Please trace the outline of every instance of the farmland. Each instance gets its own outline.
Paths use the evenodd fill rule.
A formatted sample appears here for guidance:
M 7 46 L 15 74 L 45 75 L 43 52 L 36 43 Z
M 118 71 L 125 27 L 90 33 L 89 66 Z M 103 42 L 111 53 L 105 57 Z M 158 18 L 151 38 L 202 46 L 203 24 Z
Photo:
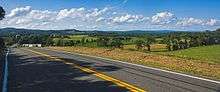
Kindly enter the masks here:
M 189 59 L 193 59 L 203 61 L 208 61 L 210 63 L 218 63 L 219 65 L 220 61 L 220 45 L 213 45 L 211 46 L 204 46 L 191 48 L 184 50 L 177 51 L 167 52 L 158 52 L 161 54 L 171 56 L 183 58 Z
M 79 53 L 86 54 L 103 57 L 119 60 L 132 63 L 164 69 L 172 71 L 184 73 L 214 79 L 220 79 L 220 57 L 219 59 L 220 51 L 220 45 L 212 45 L 204 46 L 207 44 L 199 43 L 195 47 L 196 43 L 187 41 L 183 39 L 176 37 L 171 39 L 175 39 L 172 44 L 178 42 L 176 46 L 172 45 L 169 51 L 168 46 L 171 45 L 166 43 L 166 37 L 162 36 L 163 37 L 157 36 L 152 36 L 155 38 L 147 38 L 140 36 L 122 36 L 121 38 L 117 38 L 118 36 L 104 36 L 74 35 L 69 36 L 64 39 L 71 40 L 78 40 L 80 44 L 72 46 L 58 46 L 48 48 L 50 49 L 64 51 L 74 52 Z M 141 48 L 137 48 L 138 44 L 137 41 L 146 41 L 146 40 L 151 42 L 144 42 L 140 44 Z M 120 44 L 115 47 L 113 43 L 119 40 L 121 41 L 116 44 Z M 150 50 L 147 48 L 150 47 Z M 182 44 L 185 43 L 185 45 Z

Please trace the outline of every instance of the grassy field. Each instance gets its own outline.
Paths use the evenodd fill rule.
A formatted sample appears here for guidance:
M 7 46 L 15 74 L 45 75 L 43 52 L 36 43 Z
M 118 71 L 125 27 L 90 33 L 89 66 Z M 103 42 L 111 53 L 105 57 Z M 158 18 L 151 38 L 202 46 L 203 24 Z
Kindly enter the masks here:
M 66 38 L 61 39 L 64 40 L 81 40 L 83 39 L 88 40 L 86 39 L 91 40 L 93 40 L 91 39 L 96 40 L 98 38 L 94 37 L 91 37 L 87 35 L 71 35 Z M 57 40 L 61 38 L 55 38 L 52 40 Z
M 211 46 L 204 46 L 191 48 L 183 50 L 168 52 L 158 52 L 161 54 L 171 56 L 179 57 L 188 59 L 192 59 L 199 60 L 203 62 L 216 63 L 220 64 L 220 45 L 215 45 Z
M 220 64 L 218 63 L 210 63 L 210 61 L 206 60 L 199 60 L 195 60 L 177 57 L 169 56 L 165 55 L 161 55 L 152 53 L 147 53 L 136 51 L 126 50 L 116 49 L 112 50 L 112 49 L 99 48 L 79 47 L 49 47 L 49 49 L 64 51 L 74 52 L 86 54 L 103 57 L 119 60 L 127 62 L 139 64 L 148 66 L 155 67 L 167 70 L 179 72 L 193 75 L 200 76 L 207 78 L 215 79 L 220 80 Z M 176 52 L 171 52 L 174 53 Z
M 70 37 L 69 35 L 70 39 L 75 40 L 82 40 L 84 38 L 89 40 L 94 39 L 94 40 L 98 38 L 94 37 L 91 37 L 87 35 L 70 35 Z

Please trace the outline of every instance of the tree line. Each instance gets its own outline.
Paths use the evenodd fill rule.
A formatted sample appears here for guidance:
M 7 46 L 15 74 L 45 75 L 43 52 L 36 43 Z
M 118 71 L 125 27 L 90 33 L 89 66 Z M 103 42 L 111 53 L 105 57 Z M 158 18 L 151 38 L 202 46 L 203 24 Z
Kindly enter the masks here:
M 0 56 L 3 51 L 5 47 L 5 43 L 3 38 L 0 38 Z M 0 6 L 0 21 L 4 18 L 5 14 L 5 13 L 4 9 Z
M 200 32 L 192 33 L 176 34 L 174 33 L 170 34 L 166 37 L 164 39 L 162 43 L 166 44 L 169 51 L 173 50 L 173 51 L 177 50 L 186 49 L 192 47 L 205 46 L 209 45 L 220 44 L 220 31 L 219 33 L 216 29 L 216 31 L 210 31 Z
M 220 44 L 220 32 L 216 30 L 216 31 L 195 32 L 173 32 L 163 36 L 154 36 L 150 35 L 140 36 L 136 36 L 137 40 L 133 41 L 131 41 L 133 37 L 125 36 L 99 36 L 95 36 L 93 37 L 97 39 L 90 39 L 86 37 L 82 37 L 81 39 L 74 39 L 69 37 L 69 35 L 33 35 L 19 36 L 9 37 L 6 42 L 7 45 L 11 45 L 15 43 L 22 44 L 41 44 L 45 46 L 86 46 L 101 47 L 114 48 L 118 48 L 123 49 L 124 45 L 127 45 L 127 43 L 135 45 L 136 49 L 138 50 L 142 50 L 151 51 L 151 48 L 152 44 L 158 43 L 162 44 L 166 44 L 167 49 L 168 51 L 172 51 L 190 48 L 192 47 L 203 46 L 218 44 Z M 157 40 L 158 38 L 163 40 Z

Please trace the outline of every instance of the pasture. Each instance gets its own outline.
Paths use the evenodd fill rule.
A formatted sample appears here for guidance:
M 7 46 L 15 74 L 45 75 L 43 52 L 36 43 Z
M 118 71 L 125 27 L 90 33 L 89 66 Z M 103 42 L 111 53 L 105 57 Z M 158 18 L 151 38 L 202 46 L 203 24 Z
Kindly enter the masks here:
M 208 61 L 210 63 L 216 63 L 220 64 L 220 45 L 213 45 L 209 46 L 203 46 L 195 47 L 183 50 L 174 51 L 166 52 L 158 52 L 161 54 L 171 56 L 183 58 L 192 59 L 199 60 L 203 62 L 205 61 L 206 62 Z

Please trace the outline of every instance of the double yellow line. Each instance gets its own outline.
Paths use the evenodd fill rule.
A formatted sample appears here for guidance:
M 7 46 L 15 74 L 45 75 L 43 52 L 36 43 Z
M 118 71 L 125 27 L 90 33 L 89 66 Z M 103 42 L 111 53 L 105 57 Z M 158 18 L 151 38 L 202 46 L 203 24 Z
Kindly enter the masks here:
M 60 59 L 57 57 L 51 56 L 47 54 L 39 52 L 33 50 L 27 49 L 27 50 L 36 54 L 38 54 L 49 58 L 54 60 L 63 62 L 64 63 L 72 66 L 81 70 L 85 72 L 90 73 L 98 77 L 107 81 L 110 81 L 117 85 L 121 87 L 123 87 L 127 89 L 131 92 L 146 92 L 146 91 L 133 85 L 127 83 L 117 79 L 104 74 L 100 72 L 98 72 L 93 69 L 88 68 L 80 66 L 71 62 L 68 62 L 64 60 Z

